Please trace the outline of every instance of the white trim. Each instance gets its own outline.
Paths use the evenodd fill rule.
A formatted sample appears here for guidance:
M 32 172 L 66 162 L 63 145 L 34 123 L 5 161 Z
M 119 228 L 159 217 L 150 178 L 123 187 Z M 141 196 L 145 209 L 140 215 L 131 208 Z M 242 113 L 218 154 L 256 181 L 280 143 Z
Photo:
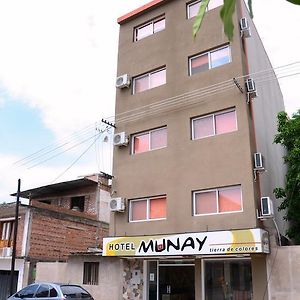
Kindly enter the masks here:
M 158 128 L 142 132 L 141 133 L 133 134 L 131 140 L 132 140 L 131 145 L 131 154 L 134 155 L 143 153 L 156 150 L 162 149 L 167 147 L 167 142 L 165 146 L 154 148 L 152 150 L 151 145 L 151 137 L 153 132 L 165 129 L 167 134 L 167 126 L 163 126 Z M 148 150 L 138 153 L 135 152 L 135 141 L 134 141 L 136 137 L 142 136 L 144 135 L 148 135 Z
M 0 222 L 13 221 L 15 220 L 15 217 L 10 217 L 8 218 L 2 218 L 1 217 Z M 19 215 L 18 219 L 22 218 L 20 216 Z
M 191 119 L 192 123 L 192 140 L 197 140 L 201 139 L 218 135 L 226 134 L 238 131 L 238 126 L 236 109 L 235 107 L 233 108 L 227 109 L 213 113 L 207 114 L 208 115 L 203 115 L 199 117 L 195 117 Z M 215 120 L 216 116 L 225 114 L 230 112 L 234 112 L 235 114 L 235 125 L 236 129 L 232 131 L 221 133 L 216 133 L 216 124 Z M 197 138 L 195 138 L 195 129 L 194 122 L 208 117 L 212 117 L 213 119 L 213 128 L 214 134 L 201 137 Z
M 191 76 L 202 72 L 199 72 L 192 74 L 192 60 L 200 57 L 206 55 L 208 55 L 208 62 L 209 66 L 208 70 L 214 69 L 215 68 L 220 67 L 227 64 L 232 62 L 231 49 L 231 48 L 230 44 L 227 44 L 227 45 L 212 49 L 203 53 L 194 55 L 189 57 L 189 76 Z M 228 55 L 229 61 L 224 64 L 214 67 L 212 67 L 211 62 L 211 54 L 215 52 L 220 51 L 227 48 L 228 50 Z
M 190 17 L 190 12 L 189 8 L 194 5 L 200 2 L 201 2 L 201 0 L 197 0 L 195 1 L 194 1 L 187 3 L 186 8 L 187 6 L 187 19 L 191 19 L 195 17 L 196 16 Z M 211 9 L 209 5 L 211 3 L 209 2 L 206 8 L 206 12 L 212 10 L 221 6 L 221 5 L 215 7 Z M 224 0 L 223 3 L 224 5 Z M 212 1 L 214 0 L 210 0 Z
M 150 72 L 145 73 L 141 75 L 137 76 L 133 78 L 133 92 L 132 90 L 133 95 L 140 93 L 140 92 L 136 92 L 136 80 L 140 79 L 144 77 L 148 77 L 148 88 L 142 91 L 141 92 L 143 92 L 150 89 L 158 87 L 159 86 L 151 87 L 150 84 L 150 76 L 154 74 L 162 71 L 166 71 L 166 66 L 163 67 L 159 69 L 154 70 Z M 165 84 L 167 83 L 162 83 L 164 84 L 158 85 L 160 86 Z
M 167 199 L 166 195 L 161 195 L 163 196 L 158 196 L 145 198 L 135 199 L 129 200 L 129 223 L 135 223 L 142 222 L 155 221 L 168 219 L 166 217 L 162 218 L 150 218 L 150 214 L 149 216 L 150 210 L 150 201 L 153 200 L 163 198 Z M 137 202 L 139 201 L 147 201 L 146 204 L 146 219 L 138 220 L 132 220 L 132 202 Z
M 243 212 L 243 205 L 242 186 L 240 185 L 234 185 L 230 186 L 222 187 L 214 189 L 202 190 L 193 191 L 193 216 L 200 216 L 219 215 L 226 214 L 239 213 Z M 231 190 L 229 189 L 234 188 L 236 187 L 240 187 L 240 192 L 241 206 L 241 210 L 235 211 L 233 211 L 219 212 L 219 192 L 223 190 Z M 213 213 L 210 213 L 196 214 L 196 194 L 206 193 L 208 192 L 212 192 L 215 191 L 216 193 L 217 208 L 217 212 Z
M 134 29 L 134 42 L 137 42 L 147 37 L 152 35 L 165 29 L 165 26 L 162 30 L 156 31 L 154 31 L 154 24 L 162 20 L 166 20 L 165 15 L 161 15 L 161 16 L 155 18 L 147 22 L 137 26 Z M 143 37 L 139 39 L 138 38 L 138 30 L 139 30 L 149 25 L 152 25 L 152 33 Z

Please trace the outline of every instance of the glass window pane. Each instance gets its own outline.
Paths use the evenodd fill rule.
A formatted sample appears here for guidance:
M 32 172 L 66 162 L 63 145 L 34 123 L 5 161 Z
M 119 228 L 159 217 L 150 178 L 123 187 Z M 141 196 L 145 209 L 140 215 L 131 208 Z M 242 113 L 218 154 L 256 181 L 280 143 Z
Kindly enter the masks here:
M 240 261 L 236 260 L 233 261 L 228 260 L 224 261 L 213 261 L 205 262 L 205 299 L 209 300 L 222 299 L 252 299 L 252 282 L 251 265 L 251 261 L 247 260 Z
M 208 54 L 206 54 L 193 58 L 190 60 L 191 68 L 190 73 L 191 71 L 191 75 L 193 75 L 197 73 L 205 71 L 209 69 L 209 63 Z
M 222 5 L 223 5 L 223 0 L 210 0 L 208 4 L 208 10 L 210 10 Z
M 166 83 L 166 69 L 162 70 L 161 70 L 154 73 L 150 74 L 150 88 L 153 88 L 162 85 Z
M 150 199 L 150 219 L 153 219 L 166 218 L 166 199 L 167 198 L 164 197 L 160 198 Z
M 156 149 L 162 148 L 167 146 L 167 128 L 163 128 L 151 132 L 151 147 L 150 145 L 151 150 Z
M 205 138 L 203 137 L 205 137 L 214 135 L 214 131 L 213 116 L 207 116 L 209 117 L 204 117 L 199 119 L 193 120 L 193 139 Z
M 230 62 L 230 58 L 229 47 L 227 47 L 222 49 L 221 49 L 211 52 L 211 68 L 213 68 L 226 64 Z
M 160 19 L 162 20 L 155 21 L 154 24 L 154 33 L 161 31 L 165 29 L 165 19 Z
M 224 189 L 220 189 L 219 192 L 219 212 L 226 212 L 241 211 L 242 209 L 241 189 L 239 185 L 238 187 L 232 187 Z
M 130 202 L 131 212 L 131 221 L 144 220 L 148 219 L 147 218 L 147 200 L 141 200 L 139 201 L 132 201 Z
M 144 152 L 149 151 L 149 134 L 147 133 L 148 134 L 139 135 L 134 137 L 134 153 L 140 153 Z
M 211 192 L 206 192 L 196 193 L 195 196 L 195 214 L 202 214 L 217 213 L 217 209 L 216 192 L 214 191 L 209 191 Z
M 148 36 L 152 34 L 153 34 L 153 24 L 151 23 L 149 24 L 148 24 L 142 27 L 136 29 L 136 40 L 139 40 Z
M 201 1 L 188 5 L 188 17 L 189 19 L 195 17 L 198 13 L 200 6 Z
M 237 130 L 236 113 L 235 111 L 230 111 L 232 112 L 228 112 L 220 114 L 215 115 L 215 122 L 216 130 L 216 134 L 228 133 L 229 132 L 235 131 Z
M 49 289 L 48 285 L 41 285 L 38 289 L 36 294 L 35 297 L 38 298 L 43 298 L 48 297 Z
M 134 93 L 138 93 L 146 90 L 149 89 L 149 76 L 148 74 L 142 77 L 138 78 L 137 77 L 134 81 Z

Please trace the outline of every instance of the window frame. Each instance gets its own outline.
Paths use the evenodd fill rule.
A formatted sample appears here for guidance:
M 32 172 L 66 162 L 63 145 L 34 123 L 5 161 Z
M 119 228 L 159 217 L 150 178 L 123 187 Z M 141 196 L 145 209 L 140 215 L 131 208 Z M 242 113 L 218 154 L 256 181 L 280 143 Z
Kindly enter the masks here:
M 156 196 L 143 198 L 133 199 L 129 200 L 129 223 L 146 222 L 151 221 L 166 220 L 167 218 L 167 216 L 163 218 L 150 218 L 150 202 L 153 198 L 153 200 L 163 198 L 165 198 L 165 201 L 167 201 L 167 197 L 166 195 L 162 195 L 160 196 Z M 145 201 L 145 200 L 147 201 L 146 206 L 146 219 L 138 220 L 132 220 L 132 203 L 135 202 L 141 201 Z M 167 215 L 167 210 L 166 213 Z
M 189 9 L 191 6 L 196 4 L 202 2 L 202 0 L 194 0 L 196 1 L 191 1 L 186 4 L 186 15 L 187 19 L 191 19 L 195 17 L 196 16 L 192 16 L 191 18 L 190 14 L 190 10 Z M 208 4 L 205 11 L 207 12 L 208 11 L 212 10 L 221 6 L 221 5 L 218 6 L 211 9 L 209 7 L 209 2 Z M 224 5 L 224 0 L 223 3 Z
M 150 20 L 135 27 L 134 28 L 134 42 L 137 42 L 154 34 L 162 31 L 166 29 L 165 28 L 166 26 L 161 30 L 155 32 L 154 27 L 155 27 L 154 24 L 160 21 L 165 20 L 166 22 L 165 14 L 164 14 Z M 138 30 L 144 27 L 149 26 L 147 25 L 152 25 L 152 33 L 143 37 L 140 39 L 138 39 Z
M 197 140 L 204 139 L 209 137 L 216 136 L 224 134 L 226 134 L 238 131 L 238 126 L 236 108 L 234 107 L 228 109 L 212 113 L 209 114 L 191 118 L 191 135 L 192 140 Z M 229 113 L 234 111 L 235 115 L 236 130 L 224 133 L 221 133 L 217 134 L 216 131 L 216 116 L 228 113 Z M 194 122 L 198 120 L 206 118 L 212 116 L 213 120 L 213 134 L 198 138 L 195 138 L 195 133 Z
M 152 75 L 161 71 L 165 71 L 166 73 L 166 66 L 162 66 L 164 67 L 161 67 L 152 71 L 144 73 L 133 78 L 132 91 L 132 93 L 133 95 L 141 93 L 149 90 L 163 85 L 167 83 L 165 82 L 166 83 L 153 87 L 150 86 L 151 82 L 150 79 L 151 75 Z M 136 80 L 140 79 L 147 76 L 148 78 L 148 88 L 140 92 L 136 92 Z M 166 81 L 166 77 L 165 80 Z
M 165 148 L 167 147 L 167 143 L 166 142 L 166 146 L 156 148 L 152 149 L 151 146 L 151 133 L 164 129 L 166 130 L 166 134 L 167 132 L 167 126 L 164 126 L 149 130 L 134 134 L 131 137 L 131 154 L 134 155 L 135 155 L 148 152 L 151 151 L 153 151 Z M 137 137 L 145 135 L 148 134 L 148 142 L 149 148 L 147 151 L 141 152 L 136 153 L 135 150 L 135 137 Z
M 213 69 L 223 66 L 232 62 L 232 56 L 230 44 L 226 44 L 226 45 L 221 46 L 202 53 L 190 56 L 188 60 L 189 70 L 189 76 L 191 76 Z M 210 66 L 212 65 L 211 58 L 211 54 L 217 51 L 225 49 L 228 48 L 229 56 L 229 62 L 225 64 L 218 66 L 214 67 Z M 208 55 L 208 63 L 209 67 L 208 70 L 203 71 L 192 74 L 192 60 L 202 56 L 205 56 L 203 55 Z
M 85 285 L 99 285 L 99 269 L 100 265 L 99 262 L 91 261 L 85 261 L 83 264 L 83 275 L 82 284 Z M 93 270 L 95 271 L 97 272 L 93 272 Z
M 239 185 L 235 185 L 222 187 L 212 189 L 198 190 L 192 192 L 192 198 L 193 204 L 192 202 L 193 210 L 193 216 L 200 216 L 219 215 L 236 213 L 240 213 L 244 211 L 243 208 L 243 202 L 242 187 L 240 183 Z M 233 211 L 231 211 L 219 212 L 219 191 L 226 190 L 232 188 L 237 188 L 235 187 L 240 187 L 240 188 L 241 210 Z M 217 211 L 218 212 L 212 213 L 196 213 L 196 194 L 206 193 L 209 192 L 214 192 L 216 193 Z

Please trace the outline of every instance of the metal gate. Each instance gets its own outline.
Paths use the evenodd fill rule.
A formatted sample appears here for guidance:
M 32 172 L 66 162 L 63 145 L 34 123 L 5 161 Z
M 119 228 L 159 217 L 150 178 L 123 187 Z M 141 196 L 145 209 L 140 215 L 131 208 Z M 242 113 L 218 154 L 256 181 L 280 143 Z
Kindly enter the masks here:
M 10 288 L 10 271 L 8 271 L 0 270 L 0 300 L 6 300 L 10 295 L 9 296 Z M 16 292 L 17 288 L 18 275 L 18 271 L 15 271 L 14 273 L 13 292 Z

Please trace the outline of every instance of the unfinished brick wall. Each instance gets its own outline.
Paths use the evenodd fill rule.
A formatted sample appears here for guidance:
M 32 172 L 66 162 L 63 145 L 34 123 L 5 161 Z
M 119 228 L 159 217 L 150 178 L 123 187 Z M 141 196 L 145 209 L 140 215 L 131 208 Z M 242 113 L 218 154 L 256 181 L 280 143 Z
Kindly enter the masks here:
M 72 252 L 81 252 L 86 251 L 90 247 L 101 246 L 102 238 L 108 234 L 108 225 L 90 219 L 80 219 L 72 214 L 77 212 L 71 211 L 72 215 L 68 215 L 60 213 L 60 215 L 54 212 L 50 213 L 39 209 L 33 211 L 30 232 L 30 244 L 29 255 L 31 258 L 45 260 L 57 260 L 61 261 L 66 260 L 68 255 Z

